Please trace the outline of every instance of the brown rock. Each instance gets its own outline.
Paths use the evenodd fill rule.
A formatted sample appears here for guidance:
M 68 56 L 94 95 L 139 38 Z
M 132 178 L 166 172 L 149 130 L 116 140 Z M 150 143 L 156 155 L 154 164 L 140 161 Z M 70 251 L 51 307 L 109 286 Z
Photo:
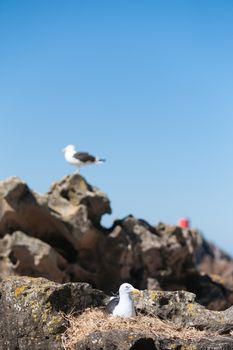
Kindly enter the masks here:
M 223 284 L 227 288 L 233 290 L 233 261 L 230 256 L 217 247 L 213 244 L 208 242 L 203 239 L 203 244 L 201 245 L 197 255 L 197 259 L 198 267 L 200 271 L 210 275 L 212 279 L 219 283 Z
M 163 224 L 153 227 L 143 220 L 129 216 L 121 220 L 115 221 L 112 227 L 108 229 L 102 227 L 100 223 L 102 215 L 111 212 L 109 199 L 102 192 L 88 184 L 81 176 L 76 174 L 64 178 L 52 186 L 48 194 L 42 195 L 32 192 L 24 182 L 14 177 L 0 182 L 0 236 L 6 244 L 1 246 L 1 254 L 3 258 L 0 267 L 2 276 L 12 273 L 45 276 L 56 281 L 79 281 L 90 282 L 94 287 L 99 288 L 109 293 L 117 291 L 121 283 L 127 281 L 142 289 L 148 288 L 162 290 L 186 290 L 196 294 L 198 302 L 210 308 L 218 310 L 225 309 L 233 304 L 233 290 L 231 286 L 232 277 L 231 260 L 218 259 L 216 252 L 212 254 L 211 261 L 217 267 L 212 270 L 203 268 L 205 253 L 200 260 L 200 252 L 205 250 L 206 242 L 198 232 L 193 230 L 183 230 L 177 227 Z M 24 244 L 14 243 L 15 238 L 10 239 L 8 235 L 12 235 L 19 230 L 32 238 L 25 244 L 26 237 L 23 238 Z M 39 264 L 35 264 L 35 257 L 40 255 L 40 247 L 43 243 L 51 256 L 41 260 Z M 34 251 L 32 254 L 33 239 L 38 239 L 35 243 Z M 224 269 L 227 263 L 228 269 L 228 274 Z M 221 276 L 225 276 L 221 281 Z
M 130 216 L 116 222 L 110 235 L 115 240 L 114 247 L 114 251 L 118 245 L 118 263 L 124 255 L 124 264 L 118 266 L 119 276 L 118 283 L 123 282 L 124 278 L 136 286 L 143 289 L 149 287 L 166 290 L 186 290 L 196 294 L 198 302 L 212 309 L 221 310 L 231 306 L 233 302 L 233 291 L 226 288 L 223 284 L 207 275 L 199 272 L 196 261 L 196 256 L 204 240 L 197 231 L 187 230 L 183 230 L 175 226 L 160 224 L 154 228 L 142 221 Z
M 38 239 L 30 237 L 19 231 L 15 231 L 12 235 L 6 234 L 0 241 L 0 277 L 3 278 L 9 275 L 26 275 L 36 277 L 40 276 L 56 282 L 66 282 L 68 275 L 65 270 L 67 269 L 67 263 L 65 259 L 50 246 Z
M 84 205 L 85 208 L 86 206 L 88 219 L 89 219 L 95 224 L 99 226 L 102 215 L 107 214 L 111 214 L 110 202 L 106 195 L 97 188 L 90 186 L 82 176 L 76 174 L 74 175 L 66 176 L 60 181 L 53 184 L 48 195 L 48 206 L 57 212 L 63 217 L 68 217 L 76 212 L 77 206 Z
M 11 234 L 12 233 L 19 230 L 30 236 L 37 238 L 49 244 L 59 251 L 64 256 L 69 260 L 72 260 L 76 253 L 73 247 L 73 242 L 68 229 L 61 220 L 51 215 L 49 211 L 46 208 L 39 204 L 35 196 L 25 183 L 15 176 L 4 181 L 0 181 L 0 237 L 3 237 L 7 233 Z

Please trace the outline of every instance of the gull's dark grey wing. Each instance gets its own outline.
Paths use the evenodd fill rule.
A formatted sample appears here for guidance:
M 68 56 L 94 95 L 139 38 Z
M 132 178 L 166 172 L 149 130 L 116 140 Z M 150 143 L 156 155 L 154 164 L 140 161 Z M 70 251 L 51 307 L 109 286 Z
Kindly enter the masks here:
M 88 153 L 86 152 L 78 152 L 74 154 L 73 157 L 81 161 L 82 162 L 95 162 L 96 160 L 96 158 Z
M 107 313 L 112 314 L 113 312 L 113 311 L 118 304 L 120 299 L 119 297 L 115 297 L 111 299 L 108 304 L 107 304 L 105 309 Z

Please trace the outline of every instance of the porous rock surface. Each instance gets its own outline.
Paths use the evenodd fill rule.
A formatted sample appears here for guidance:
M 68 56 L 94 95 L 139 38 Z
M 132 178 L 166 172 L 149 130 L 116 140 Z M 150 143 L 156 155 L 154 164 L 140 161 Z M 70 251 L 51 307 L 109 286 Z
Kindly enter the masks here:
M 90 307 L 101 307 L 105 305 L 108 299 L 103 292 L 93 289 L 88 283 L 66 283 L 61 285 L 43 278 L 39 278 L 12 276 L 3 280 L 0 285 L 0 350 L 26 350 L 30 349 L 41 350 L 59 350 L 64 349 L 63 342 L 64 332 L 69 325 L 66 319 L 66 315 L 77 312 L 81 312 Z M 82 341 L 78 341 L 73 349 L 88 350 L 136 350 L 170 350 L 174 349 L 201 350 L 229 350 L 233 348 L 233 338 L 231 334 L 233 327 L 233 312 L 232 307 L 225 311 L 211 311 L 196 303 L 194 294 L 186 292 L 179 292 L 151 291 L 145 290 L 135 301 L 137 311 L 157 317 L 173 326 L 184 335 L 180 337 L 165 335 L 160 332 L 152 332 L 149 326 L 143 333 L 136 330 L 126 331 L 118 329 L 113 329 L 101 332 L 85 333 Z M 200 331 L 198 337 L 190 338 L 185 336 L 186 329 L 190 328 L 202 330 L 203 336 Z
M 200 339 L 181 339 L 163 336 L 162 334 L 155 335 L 147 332 L 143 333 L 128 332 L 121 330 L 114 329 L 113 331 L 101 332 L 90 335 L 82 342 L 78 343 L 74 350 L 139 350 L 232 350 L 233 346 L 233 341 L 230 337 L 222 336 L 206 336 Z
M 41 278 L 11 276 L 2 281 L 0 287 L 0 350 L 27 350 L 31 349 L 38 350 L 62 349 L 62 343 L 61 336 L 67 326 L 67 324 L 63 314 L 82 310 L 89 306 L 96 306 L 100 305 L 105 297 L 104 293 L 97 290 L 93 290 L 89 284 L 83 283 L 69 283 L 60 285 L 48 280 Z
M 110 201 L 106 195 L 98 189 L 88 184 L 82 176 L 77 174 L 67 176 L 52 185 L 48 193 L 41 195 L 31 190 L 26 183 L 16 177 L 12 177 L 0 182 L 0 280 L 10 275 L 25 275 L 35 277 L 44 277 L 52 281 L 61 283 L 78 281 L 91 283 L 95 287 L 108 293 L 117 291 L 120 284 L 127 281 L 141 289 L 162 290 L 185 290 L 196 294 L 198 302 L 212 309 L 223 310 L 231 306 L 233 302 L 233 284 L 232 259 L 223 254 L 217 254 L 209 243 L 195 230 L 183 230 L 175 226 L 160 224 L 153 226 L 141 219 L 137 219 L 130 215 L 120 220 L 115 220 L 111 228 L 106 228 L 101 225 L 101 219 L 103 215 L 111 213 Z M 215 266 L 212 271 L 209 266 Z M 206 264 L 211 259 L 211 264 Z

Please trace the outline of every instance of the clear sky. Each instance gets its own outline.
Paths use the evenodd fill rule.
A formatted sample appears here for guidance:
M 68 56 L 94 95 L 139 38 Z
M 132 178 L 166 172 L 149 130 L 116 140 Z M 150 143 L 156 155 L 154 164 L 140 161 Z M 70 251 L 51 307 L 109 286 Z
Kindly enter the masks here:
M 1 126 L 0 149 L 0 179 L 16 175 L 27 181 L 30 187 L 39 192 L 46 192 L 52 182 L 75 170 L 63 159 L 61 149 L 68 144 L 74 144 L 79 150 L 88 151 L 107 159 L 105 164 L 83 169 L 82 173 L 90 183 L 100 187 L 111 199 L 113 216 L 104 223 L 109 224 L 114 218 L 121 218 L 131 213 L 156 225 L 159 221 L 174 224 L 180 216 L 189 216 L 193 226 L 202 230 L 206 237 L 233 254 L 233 164 L 232 159 L 233 117 L 233 1 L 221 0 L 156 0 L 151 1 L 63 0 L 0 0 L 0 116 Z

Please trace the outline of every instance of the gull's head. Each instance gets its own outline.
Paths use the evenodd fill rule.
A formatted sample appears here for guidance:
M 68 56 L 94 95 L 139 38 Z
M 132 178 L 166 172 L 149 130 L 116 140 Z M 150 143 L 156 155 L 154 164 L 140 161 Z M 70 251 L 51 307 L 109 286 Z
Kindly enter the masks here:
M 140 294 L 140 291 L 132 286 L 132 285 L 128 283 L 124 283 L 120 286 L 119 290 L 119 294 L 122 295 L 128 295 L 126 294 L 130 295 L 131 293 L 134 294 Z
M 65 153 L 68 152 L 74 152 L 75 150 L 75 149 L 74 145 L 67 145 L 66 147 L 61 150 Z

